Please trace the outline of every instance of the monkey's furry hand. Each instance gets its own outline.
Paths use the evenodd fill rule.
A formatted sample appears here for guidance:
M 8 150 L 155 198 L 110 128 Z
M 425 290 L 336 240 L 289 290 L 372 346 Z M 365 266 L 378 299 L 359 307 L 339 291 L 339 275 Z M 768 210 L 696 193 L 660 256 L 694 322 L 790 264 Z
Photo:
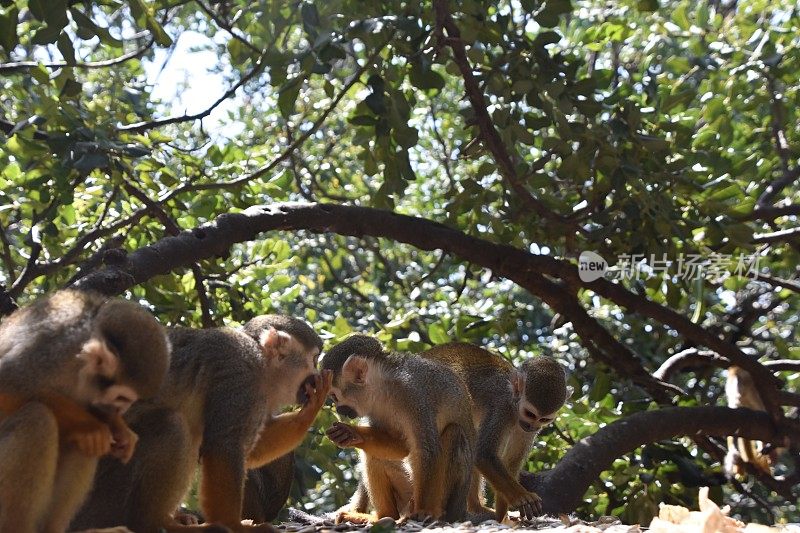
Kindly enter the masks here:
M 524 489 L 519 493 L 514 495 L 514 497 L 507 500 L 510 508 L 519 510 L 521 518 L 528 519 L 532 519 L 542 514 L 542 502 L 541 498 L 537 493 L 528 491 Z
M 364 439 L 355 427 L 341 422 L 335 422 L 326 432 L 326 434 L 330 440 L 340 447 L 356 447 L 364 443 Z
M 84 423 L 80 428 L 72 430 L 66 434 L 65 438 L 67 442 L 75 446 L 80 452 L 89 457 L 100 457 L 107 454 L 111 450 L 112 440 L 112 432 L 108 425 L 98 420 L 96 423 Z
M 313 383 L 305 383 L 307 401 L 300 410 L 301 414 L 307 416 L 312 420 L 316 417 L 316 415 L 324 404 L 331 388 L 333 374 L 330 370 L 326 370 L 321 374 L 314 375 Z
M 127 464 L 132 457 L 135 450 L 136 443 L 138 442 L 138 435 L 134 432 L 123 422 L 120 424 L 112 424 L 111 426 L 113 439 L 110 454 L 120 460 L 123 464 Z

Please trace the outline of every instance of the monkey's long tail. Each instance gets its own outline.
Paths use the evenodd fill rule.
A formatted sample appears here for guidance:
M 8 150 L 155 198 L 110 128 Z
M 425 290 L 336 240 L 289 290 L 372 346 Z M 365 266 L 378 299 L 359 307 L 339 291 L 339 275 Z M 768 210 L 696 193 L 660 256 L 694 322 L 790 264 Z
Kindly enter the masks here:
M 315 516 L 298 509 L 292 508 L 288 508 L 288 515 L 289 521 L 294 522 L 311 525 L 322 525 L 327 524 L 334 525 L 335 520 L 331 513 L 321 516 Z

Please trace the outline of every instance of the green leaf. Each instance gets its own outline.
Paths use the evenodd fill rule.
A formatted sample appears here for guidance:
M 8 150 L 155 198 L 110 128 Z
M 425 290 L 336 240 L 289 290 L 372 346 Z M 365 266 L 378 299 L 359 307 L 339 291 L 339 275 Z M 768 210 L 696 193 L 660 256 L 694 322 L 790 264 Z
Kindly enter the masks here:
M 731 184 L 723 188 L 714 192 L 706 198 L 706 201 L 710 201 L 719 202 L 733 198 L 739 196 L 743 194 L 741 187 L 737 184 Z
M 316 5 L 312 3 L 306 2 L 301 5 L 301 14 L 303 22 L 307 29 L 310 28 L 315 28 L 320 26 L 320 19 L 318 11 Z
M 672 19 L 682 30 L 687 31 L 691 28 L 691 24 L 687 16 L 687 2 L 682 2 L 673 10 L 672 15 Z
M 717 138 L 717 131 L 707 125 L 702 128 L 694 138 L 692 144 L 692 148 L 696 149 L 701 148 L 710 147 L 717 144 L 716 142 Z
M 297 76 L 286 82 L 279 90 L 278 106 L 281 113 L 286 119 L 295 113 L 295 104 L 301 88 L 304 77 L 300 76 Z
M 709 4 L 706 2 L 698 2 L 696 14 L 697 25 L 702 29 L 706 29 L 708 25 L 709 21 L 710 14 L 709 9 Z
M 396 530 L 396 526 L 394 522 L 391 522 L 387 524 L 382 524 L 376 523 L 371 527 L 369 529 L 369 533 L 391 533 Z
M 637 7 L 639 11 L 646 12 L 654 12 L 658 10 L 660 6 L 658 0 L 639 0 L 637 3 Z
M 71 78 L 67 78 L 59 94 L 59 98 L 74 98 L 82 93 L 82 84 Z
M 662 138 L 650 135 L 639 134 L 634 136 L 642 145 L 646 149 L 656 151 L 667 150 L 670 146 L 669 142 Z
M 661 112 L 667 113 L 679 105 L 684 105 L 690 102 L 695 96 L 695 91 L 691 89 L 686 89 L 675 93 L 664 96 L 661 101 Z
M 742 223 L 732 224 L 725 227 L 725 232 L 732 242 L 740 246 L 747 247 L 752 245 L 753 233 L 754 233 L 752 228 L 746 224 Z
M 412 84 L 419 89 L 428 90 L 441 90 L 445 85 L 445 81 L 443 77 L 429 67 L 425 68 L 421 61 L 414 61 L 412 65 L 409 78 Z
M 47 4 L 46 0 L 29 0 L 28 7 L 31 13 L 35 17 L 39 20 L 44 22 L 46 20 L 47 8 Z
M 375 126 L 378 119 L 372 116 L 366 115 L 358 115 L 348 119 L 348 122 L 355 125 L 366 126 Z
M 97 168 L 106 168 L 109 166 L 110 162 L 107 155 L 101 152 L 85 153 L 73 164 L 73 168 L 82 173 L 87 173 Z
M 371 93 L 366 97 L 364 101 L 369 108 L 374 114 L 378 115 L 382 115 L 386 113 L 387 109 L 385 96 L 383 92 L 376 92 Z
M 157 44 L 161 46 L 171 46 L 172 40 L 166 32 L 163 27 L 156 19 L 151 9 L 145 4 L 143 0 L 129 0 L 129 5 L 138 23 L 144 25 L 152 34 Z
M 450 341 L 447 331 L 445 327 L 439 323 L 433 323 L 428 326 L 427 333 L 432 343 L 436 345 L 444 344 Z
M 393 129 L 392 136 L 402 148 L 408 149 L 416 145 L 419 139 L 419 133 L 416 128 L 405 126 Z
M 76 211 L 73 205 L 69 204 L 67 205 L 63 205 L 60 209 L 60 215 L 63 220 L 65 224 L 72 226 L 77 222 Z
M 75 64 L 75 51 L 71 40 L 67 33 L 62 31 L 60 35 L 57 40 L 57 48 L 61 53 L 64 59 L 67 64 L 71 65 Z
M 0 9 L 0 45 L 9 54 L 19 43 L 19 39 L 17 33 L 17 22 L 19 14 L 19 9 L 15 6 L 10 6 L 12 7 Z
M 76 33 L 77 36 L 84 40 L 88 40 L 92 38 L 96 35 L 98 35 L 96 24 L 82 12 L 73 7 L 70 10 L 71 15 L 77 26 Z
M 276 274 L 271 277 L 269 281 L 269 285 L 270 289 L 274 291 L 278 291 L 283 289 L 294 283 L 294 279 L 290 276 L 285 274 Z
M 40 28 L 36 31 L 31 39 L 31 44 L 43 45 L 55 43 L 61 33 L 61 28 L 54 26 L 47 25 Z

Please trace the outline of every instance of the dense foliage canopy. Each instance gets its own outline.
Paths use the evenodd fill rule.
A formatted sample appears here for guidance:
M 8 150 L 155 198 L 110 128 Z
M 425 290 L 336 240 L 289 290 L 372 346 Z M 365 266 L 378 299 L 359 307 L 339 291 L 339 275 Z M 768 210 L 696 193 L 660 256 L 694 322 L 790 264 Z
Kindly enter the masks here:
M 729 483 L 722 474 L 726 429 L 701 435 L 685 429 L 622 449 L 583 495 L 578 511 L 587 515 L 615 514 L 632 523 L 649 521 L 660 502 L 692 505 L 702 484 L 746 519 L 798 521 L 798 422 L 796 390 L 800 381 L 798 332 L 800 232 L 800 127 L 800 15 L 791 0 L 539 0 L 328 1 L 217 0 L 0 0 L 0 302 L 4 312 L 40 293 L 76 282 L 141 299 L 166 323 L 205 326 L 239 323 L 258 313 L 281 312 L 307 318 L 331 343 L 353 331 L 376 333 L 397 349 L 416 350 L 453 339 L 476 342 L 517 361 L 538 354 L 553 354 L 569 368 L 575 393 L 554 427 L 542 434 L 527 466 L 532 473 L 554 467 L 575 442 L 632 413 L 672 406 L 724 405 L 725 367 L 735 364 L 751 371 L 765 400 L 770 436 L 787 436 L 790 446 L 768 474 L 754 469 Z M 353 488 L 353 454 L 336 449 L 318 430 L 304 444 L 295 498 L 317 513 L 343 504 Z M 578 275 L 578 257 L 593 250 L 614 266 L 604 278 L 589 282 Z M 227 213 L 244 212 L 258 220 L 226 223 L 195 230 Z M 291 201 L 336 203 L 262 211 L 246 208 Z M 679 363 L 652 376 L 675 353 Z M 334 419 L 327 411 L 317 425 L 323 428 Z M 767 368 L 756 361 L 792 360 Z

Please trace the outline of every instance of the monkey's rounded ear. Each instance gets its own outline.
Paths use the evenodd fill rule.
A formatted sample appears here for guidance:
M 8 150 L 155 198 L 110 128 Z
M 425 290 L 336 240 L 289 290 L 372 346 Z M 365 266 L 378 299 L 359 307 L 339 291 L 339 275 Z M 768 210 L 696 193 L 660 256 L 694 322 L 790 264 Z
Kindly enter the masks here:
M 524 395 L 525 383 L 525 374 L 522 372 L 517 370 L 512 373 L 510 378 L 511 386 L 514 399 L 519 399 Z
M 289 343 L 291 339 L 291 335 L 283 331 L 280 331 L 271 326 L 260 333 L 259 342 L 262 352 L 269 357 L 279 357 L 284 354 L 284 349 Z
M 366 358 L 356 355 L 350 355 L 342 367 L 342 374 L 357 384 L 361 384 L 365 383 L 368 370 L 368 364 Z
M 109 377 L 114 376 L 118 371 L 119 361 L 116 355 L 111 351 L 103 340 L 96 338 L 92 338 L 82 346 L 82 349 L 76 356 L 83 361 L 86 368 L 92 371 L 93 374 Z

